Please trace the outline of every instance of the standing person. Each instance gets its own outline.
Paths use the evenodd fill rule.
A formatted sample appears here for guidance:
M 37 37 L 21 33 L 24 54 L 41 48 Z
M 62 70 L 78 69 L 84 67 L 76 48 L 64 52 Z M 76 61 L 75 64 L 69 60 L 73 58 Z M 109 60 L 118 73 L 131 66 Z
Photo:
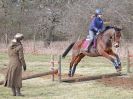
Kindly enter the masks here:
M 22 46 L 21 40 L 25 39 L 24 38 L 23 34 L 17 33 L 14 37 L 14 39 L 12 40 L 10 45 L 8 49 L 9 62 L 8 67 L 7 73 L 5 78 L 5 82 L 4 86 L 6 87 L 10 87 L 12 90 L 13 96 L 24 96 L 21 93 L 20 89 L 22 88 L 22 66 L 25 72 L 26 68 L 26 64 L 24 59 L 23 48 L 23 44 Z
M 84 50 L 84 51 L 88 51 L 90 47 L 92 42 L 94 39 L 94 37 L 102 31 L 104 30 L 104 22 L 102 18 L 102 10 L 100 9 L 96 9 L 95 14 L 96 15 L 92 17 L 92 20 L 89 26 L 88 31 L 89 35 L 88 33 L 86 40 L 88 41 L 88 43 L 85 49 Z

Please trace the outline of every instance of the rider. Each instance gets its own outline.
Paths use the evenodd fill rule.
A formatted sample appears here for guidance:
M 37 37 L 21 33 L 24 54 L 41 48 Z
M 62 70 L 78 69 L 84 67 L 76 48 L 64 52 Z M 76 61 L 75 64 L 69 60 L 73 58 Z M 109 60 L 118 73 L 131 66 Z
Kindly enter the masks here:
M 88 51 L 91 45 L 91 44 L 95 37 L 97 35 L 102 31 L 104 30 L 104 22 L 102 18 L 102 10 L 98 8 L 97 10 L 96 8 L 95 15 L 92 19 L 91 23 L 90 23 L 88 31 L 89 33 L 87 36 L 86 41 L 88 41 L 88 43 L 85 49 L 83 50 Z

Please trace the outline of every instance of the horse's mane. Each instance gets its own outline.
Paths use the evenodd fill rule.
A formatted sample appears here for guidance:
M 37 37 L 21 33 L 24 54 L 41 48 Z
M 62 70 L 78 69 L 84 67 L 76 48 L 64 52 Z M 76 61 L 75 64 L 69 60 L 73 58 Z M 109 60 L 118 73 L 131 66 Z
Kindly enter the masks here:
M 115 31 L 119 31 L 123 30 L 119 28 L 114 26 L 106 26 L 104 30 L 103 30 L 101 34 L 104 34 L 107 30 L 111 29 L 115 29 Z
M 110 29 L 115 28 L 112 26 L 106 26 L 104 30 L 103 29 L 102 34 L 106 32 L 105 31 L 109 30 Z

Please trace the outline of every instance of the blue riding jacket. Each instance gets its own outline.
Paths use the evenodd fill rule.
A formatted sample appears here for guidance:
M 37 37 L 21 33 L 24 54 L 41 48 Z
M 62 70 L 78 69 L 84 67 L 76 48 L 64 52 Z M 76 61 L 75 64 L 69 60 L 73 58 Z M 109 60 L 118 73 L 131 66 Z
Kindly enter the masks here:
M 91 22 L 89 26 L 88 33 L 90 29 L 92 31 L 95 33 L 99 32 L 97 31 L 102 31 L 104 27 L 104 23 L 102 19 L 99 17 L 94 17 Z

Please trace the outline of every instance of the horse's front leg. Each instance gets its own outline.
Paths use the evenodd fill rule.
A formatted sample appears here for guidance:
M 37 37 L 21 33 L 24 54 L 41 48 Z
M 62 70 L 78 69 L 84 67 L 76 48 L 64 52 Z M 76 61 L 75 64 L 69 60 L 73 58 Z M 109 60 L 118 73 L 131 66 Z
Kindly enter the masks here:
M 122 67 L 121 66 L 121 62 L 119 57 L 118 54 L 117 54 L 112 51 L 111 55 L 115 57 L 116 57 L 115 63 L 116 63 L 118 67 L 118 71 L 121 71 Z
M 100 54 L 111 61 L 115 67 L 116 71 L 119 72 L 119 70 L 120 72 L 118 63 L 112 56 L 111 58 L 110 54 L 106 53 L 108 52 L 103 51 L 101 52 L 100 53 Z
M 112 51 L 112 55 L 117 58 L 116 59 L 116 60 L 119 66 L 120 65 L 121 67 L 121 62 L 119 57 L 118 54 L 117 54 Z

